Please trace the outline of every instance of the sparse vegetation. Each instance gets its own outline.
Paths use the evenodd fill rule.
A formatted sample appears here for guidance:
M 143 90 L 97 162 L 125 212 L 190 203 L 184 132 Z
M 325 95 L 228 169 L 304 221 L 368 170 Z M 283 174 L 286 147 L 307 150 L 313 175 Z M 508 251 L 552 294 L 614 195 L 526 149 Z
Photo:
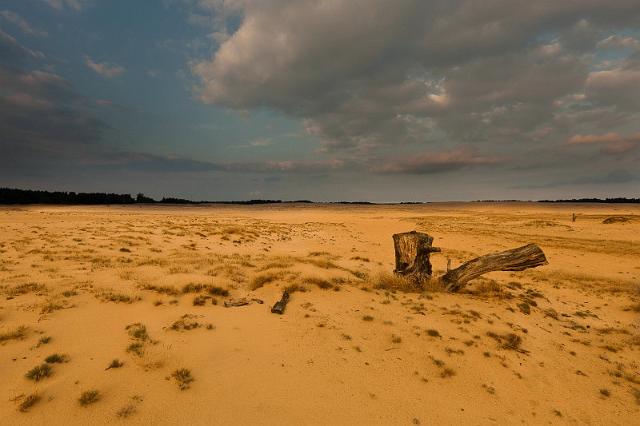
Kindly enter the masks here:
M 180 389 L 181 390 L 185 390 L 189 388 L 191 383 L 195 380 L 191 374 L 190 370 L 183 368 L 174 371 L 171 376 L 175 379 Z
M 147 332 L 146 326 L 140 323 L 135 323 L 127 326 L 126 329 L 130 337 L 137 340 L 145 341 L 149 340 L 149 336 Z
M 364 315 L 362 318 L 363 321 L 365 321 L 369 322 L 374 320 L 374 317 L 370 315 Z
M 433 329 L 427 329 L 426 332 L 428 336 L 432 337 L 436 337 L 440 338 L 441 336 L 439 332 L 437 330 Z
M 63 354 L 56 354 L 58 353 L 50 355 L 49 356 L 45 358 L 45 362 L 49 364 L 59 363 L 63 363 L 68 362 L 68 356 Z
M 21 340 L 26 338 L 29 329 L 25 326 L 20 326 L 15 329 L 11 331 L 0 333 L 0 344 L 10 340 Z
M 19 405 L 18 409 L 22 412 L 26 412 L 38 402 L 39 402 L 41 398 L 38 394 L 34 393 L 29 395 L 25 397 Z
M 53 371 L 50 365 L 44 363 L 29 370 L 24 376 L 29 379 L 37 382 L 43 379 L 52 375 Z
M 100 399 L 100 395 L 99 391 L 94 389 L 95 390 L 90 390 L 82 392 L 81 395 L 78 400 L 81 406 L 88 406 L 88 405 L 96 403 Z

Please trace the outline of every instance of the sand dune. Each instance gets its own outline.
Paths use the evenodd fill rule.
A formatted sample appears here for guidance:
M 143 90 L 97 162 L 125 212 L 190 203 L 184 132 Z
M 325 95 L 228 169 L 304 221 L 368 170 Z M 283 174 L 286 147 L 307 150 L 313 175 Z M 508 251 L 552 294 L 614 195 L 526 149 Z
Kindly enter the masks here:
M 623 205 L 451 204 L 404 206 L 280 205 L 276 206 L 118 207 L 33 207 L 0 209 L 0 414 L 1 424 L 444 424 L 638 424 L 640 408 L 640 207 Z M 455 265 L 478 255 L 535 241 L 547 254 L 548 266 L 517 273 L 495 272 L 475 281 L 460 295 L 431 290 L 420 293 L 397 290 L 388 274 L 394 268 L 391 234 L 415 229 L 431 234 L 443 252 L 432 257 L 436 273 L 442 273 L 449 257 Z M 269 309 L 288 285 L 295 290 L 283 316 L 271 314 Z M 265 301 L 225 309 L 224 300 L 243 297 Z M 610 216 L 621 216 L 629 220 L 603 224 Z

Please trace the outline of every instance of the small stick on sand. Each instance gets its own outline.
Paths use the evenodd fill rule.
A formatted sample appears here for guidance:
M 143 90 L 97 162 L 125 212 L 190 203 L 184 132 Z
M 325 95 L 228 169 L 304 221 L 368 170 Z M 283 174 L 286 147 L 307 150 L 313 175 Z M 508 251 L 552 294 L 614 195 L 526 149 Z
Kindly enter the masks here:
M 272 313 L 283 314 L 287 303 L 288 303 L 290 295 L 289 295 L 288 291 L 284 290 L 281 300 L 275 303 L 271 310 Z

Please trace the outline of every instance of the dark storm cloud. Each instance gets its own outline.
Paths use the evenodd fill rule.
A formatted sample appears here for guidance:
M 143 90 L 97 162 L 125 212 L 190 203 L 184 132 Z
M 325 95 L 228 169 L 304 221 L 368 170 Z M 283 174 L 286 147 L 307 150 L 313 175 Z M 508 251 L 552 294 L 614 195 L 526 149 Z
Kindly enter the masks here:
M 0 31 L 0 85 L 3 89 L 0 95 L 0 162 L 6 168 L 19 168 L 27 172 L 30 167 L 44 167 L 48 161 L 77 156 L 80 152 L 90 150 L 89 145 L 97 141 L 106 126 L 86 105 L 86 100 L 78 95 L 64 78 L 54 73 L 34 68 L 44 56 L 21 45 L 11 36 Z

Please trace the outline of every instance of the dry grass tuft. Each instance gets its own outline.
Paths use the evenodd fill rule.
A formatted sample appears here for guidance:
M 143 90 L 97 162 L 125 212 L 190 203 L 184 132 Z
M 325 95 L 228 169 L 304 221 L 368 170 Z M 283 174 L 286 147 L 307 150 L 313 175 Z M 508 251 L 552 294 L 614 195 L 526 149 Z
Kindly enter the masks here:
M 180 294 L 179 290 L 174 287 L 170 286 L 160 286 L 149 284 L 145 284 L 137 286 L 142 290 L 146 290 L 153 291 L 160 294 L 165 294 L 171 296 L 175 296 Z
M 191 374 L 190 370 L 184 368 L 180 368 L 173 372 L 171 376 L 175 379 L 180 389 L 180 390 L 184 390 L 189 389 L 191 383 L 195 380 Z
M 135 302 L 141 300 L 141 297 L 136 295 L 131 295 L 122 293 L 118 293 L 111 290 L 107 290 L 97 293 L 96 296 L 97 298 L 104 302 L 123 303 L 130 304 Z
M 267 284 L 283 278 L 285 275 L 283 271 L 277 272 L 270 272 L 261 274 L 256 276 L 251 280 L 250 285 L 251 290 L 255 290 L 260 288 Z
M 41 398 L 38 394 L 34 393 L 34 394 L 29 395 L 26 397 L 24 399 L 20 404 L 18 408 L 20 412 L 26 412 L 33 406 L 38 402 L 39 402 Z
M 284 290 L 288 292 L 290 294 L 292 294 L 296 292 L 304 292 L 308 291 L 306 287 L 302 285 L 295 283 L 284 287 Z
M 6 332 L 0 334 L 0 344 L 10 340 L 22 340 L 27 337 L 28 331 L 28 327 L 24 326 L 20 326 L 12 331 Z
M 320 288 L 323 289 L 330 289 L 334 287 L 332 283 L 327 280 L 321 278 L 315 277 L 306 277 L 302 279 L 302 280 L 304 284 L 315 285 Z
M 395 290 L 405 292 L 441 292 L 445 290 L 444 286 L 441 281 L 435 278 L 425 279 L 418 281 L 399 275 L 386 272 L 381 272 L 372 277 L 374 278 L 368 278 L 374 289 Z
M 145 341 L 149 340 L 149 336 L 147 332 L 146 326 L 141 323 L 134 323 L 129 325 L 125 329 L 127 330 L 130 337 L 137 340 Z
M 121 418 L 127 418 L 131 416 L 136 413 L 136 408 L 133 404 L 129 404 L 119 409 L 116 413 L 116 415 Z
M 46 287 L 45 285 L 33 282 L 22 284 L 12 287 L 6 291 L 7 296 L 11 297 L 15 297 L 21 295 L 32 293 L 41 293 L 46 291 Z
M 43 379 L 52 375 L 53 370 L 50 365 L 45 363 L 35 367 L 28 371 L 24 376 L 29 379 L 37 382 Z
M 94 389 L 95 390 L 84 391 L 81 395 L 78 400 L 81 406 L 87 406 L 91 404 L 95 403 L 100 400 L 100 395 L 99 391 Z
M 50 355 L 44 359 L 47 364 L 61 363 L 65 363 L 68 362 L 69 358 L 67 355 L 63 354 L 56 354 L 58 353 Z

